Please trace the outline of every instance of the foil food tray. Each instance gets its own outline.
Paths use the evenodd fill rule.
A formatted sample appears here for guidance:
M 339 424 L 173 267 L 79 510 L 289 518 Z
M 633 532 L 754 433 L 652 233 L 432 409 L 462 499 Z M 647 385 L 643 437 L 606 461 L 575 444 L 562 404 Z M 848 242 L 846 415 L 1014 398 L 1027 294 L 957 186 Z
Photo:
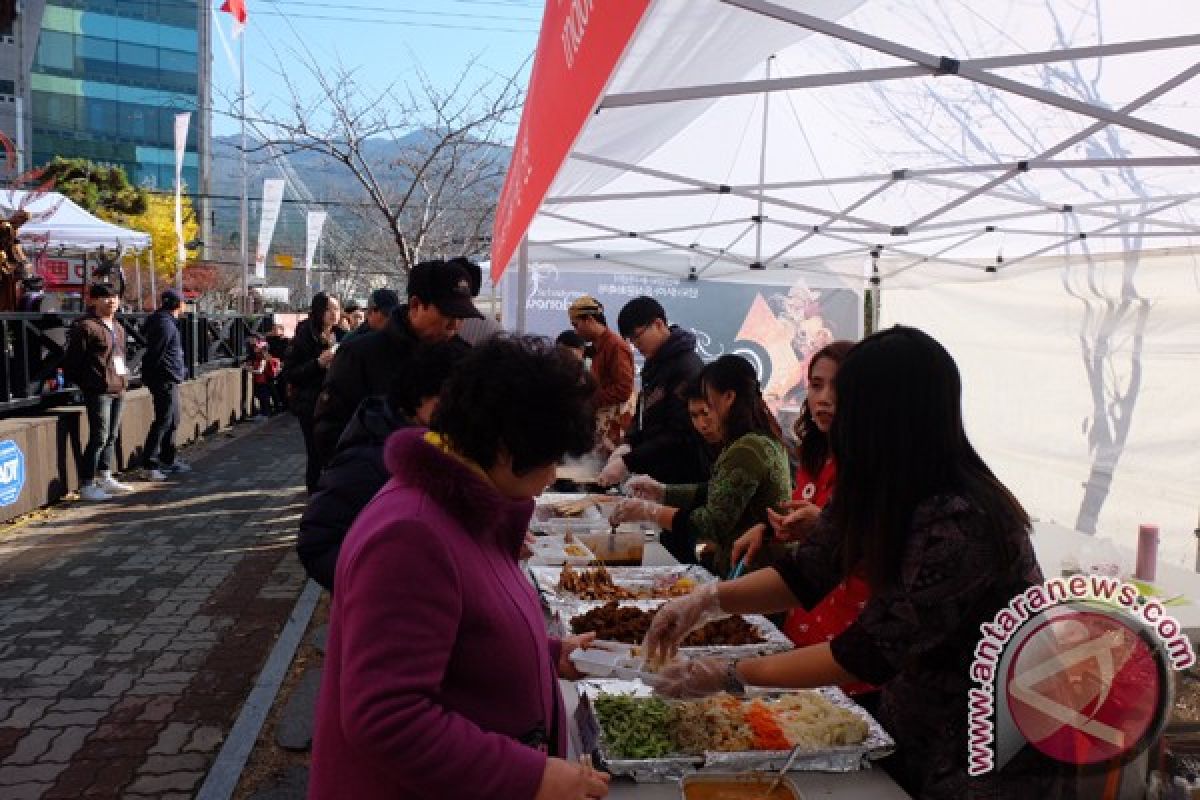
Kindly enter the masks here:
M 574 714 L 582 748 L 598 757 L 613 775 L 628 776 L 639 782 L 667 782 L 695 772 L 723 772 L 780 771 L 791 754 L 790 750 L 774 751 L 706 752 L 701 755 L 677 755 L 651 759 L 624 759 L 614 757 L 606 748 L 601 727 L 592 707 L 591 699 L 600 694 L 624 694 L 636 696 L 650 696 L 653 690 L 638 681 L 593 679 L 578 682 L 579 703 Z M 890 755 L 895 749 L 895 742 L 874 718 L 836 686 L 808 690 L 818 692 L 834 705 L 844 708 L 859 716 L 868 724 L 867 738 L 857 745 L 837 746 L 800 752 L 790 771 L 851 772 L 865 768 L 870 762 Z M 788 691 L 750 688 L 747 697 L 772 697 Z
M 743 658 L 780 652 L 793 649 L 794 645 L 776 625 L 763 615 L 743 614 L 743 619 L 757 630 L 763 641 L 758 643 L 741 645 L 686 646 L 679 649 L 685 657 L 717 656 L 733 658 Z M 569 625 L 572 618 L 606 605 L 606 601 L 586 601 L 575 599 L 560 598 L 547 600 L 550 635 L 566 636 L 575 634 Z M 619 607 L 634 607 L 647 611 L 656 611 L 667 600 L 650 599 L 618 601 Z
M 606 567 L 615 584 L 619 585 L 640 584 L 669 578 L 674 579 L 685 577 L 691 578 L 698 584 L 709 583 L 717 580 L 715 576 L 699 565 L 675 565 L 652 567 Z M 530 566 L 529 572 L 535 585 L 547 603 L 558 602 L 599 602 L 582 600 L 578 596 L 560 589 L 558 585 L 561 573 L 561 567 Z M 576 568 L 576 572 L 597 567 Z

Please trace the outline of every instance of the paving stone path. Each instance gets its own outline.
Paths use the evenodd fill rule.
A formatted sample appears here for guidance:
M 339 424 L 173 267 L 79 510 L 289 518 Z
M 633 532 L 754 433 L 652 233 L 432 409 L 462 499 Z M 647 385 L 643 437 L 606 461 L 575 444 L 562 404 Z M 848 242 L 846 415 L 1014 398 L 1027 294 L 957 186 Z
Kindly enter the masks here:
M 0 800 L 79 798 L 189 798 L 201 783 L 304 585 L 304 574 L 292 550 L 296 525 L 303 508 L 303 444 L 295 421 L 281 416 L 268 423 L 240 425 L 232 437 L 220 436 L 184 454 L 196 471 L 166 484 L 138 484 L 139 491 L 103 504 L 74 504 L 33 523 L 0 533 Z

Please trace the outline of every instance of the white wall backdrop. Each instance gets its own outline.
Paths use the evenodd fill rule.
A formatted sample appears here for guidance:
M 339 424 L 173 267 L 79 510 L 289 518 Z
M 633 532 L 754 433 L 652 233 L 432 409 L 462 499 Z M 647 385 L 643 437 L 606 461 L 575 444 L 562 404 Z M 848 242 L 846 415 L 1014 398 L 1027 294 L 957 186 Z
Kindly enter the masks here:
M 1157 522 L 1163 531 L 1160 558 L 1191 566 L 1197 549 L 1193 532 L 1200 509 L 1200 253 L 1157 255 L 1144 251 L 1139 255 L 1047 262 L 967 282 L 943 282 L 916 289 L 883 289 L 882 322 L 914 325 L 936 337 L 953 353 L 963 374 L 965 410 L 969 433 L 986 460 L 1034 515 L 1135 548 L 1139 522 Z

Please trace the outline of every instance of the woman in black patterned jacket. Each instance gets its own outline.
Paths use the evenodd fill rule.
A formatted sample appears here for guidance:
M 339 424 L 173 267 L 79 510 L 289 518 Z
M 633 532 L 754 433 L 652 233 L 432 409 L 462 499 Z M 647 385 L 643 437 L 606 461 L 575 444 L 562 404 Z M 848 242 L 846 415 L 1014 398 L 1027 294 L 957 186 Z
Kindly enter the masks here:
M 941 345 L 919 330 L 898 326 L 869 337 L 850 351 L 836 377 L 838 408 L 830 438 L 838 470 L 836 489 L 814 532 L 787 561 L 735 581 L 715 584 L 660 609 L 646 639 L 652 656 L 669 654 L 689 630 L 724 613 L 778 612 L 796 607 L 813 608 L 854 568 L 861 568 L 871 587 L 871 597 L 857 620 L 834 640 L 776 655 L 732 662 L 709 658 L 677 663 L 663 671 L 660 692 L 695 696 L 752 685 L 810 687 L 865 681 L 882 687 L 878 718 L 898 744 L 888 769 L 906 790 L 919 798 L 1008 797 L 1064 797 L 1063 769 L 1026 746 L 1001 772 L 970 780 L 967 774 L 968 693 L 974 649 L 980 638 L 980 627 L 1023 590 L 1043 580 L 1029 540 L 1030 520 L 1018 501 L 996 478 L 969 443 L 961 421 L 961 379 L 953 359 Z

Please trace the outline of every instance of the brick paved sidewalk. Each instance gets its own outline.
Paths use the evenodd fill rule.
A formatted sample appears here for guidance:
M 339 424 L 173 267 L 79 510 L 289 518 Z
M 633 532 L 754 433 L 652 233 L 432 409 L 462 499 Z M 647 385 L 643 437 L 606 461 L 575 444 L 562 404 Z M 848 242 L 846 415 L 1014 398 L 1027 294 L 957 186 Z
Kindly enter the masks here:
M 291 417 L 240 426 L 232 437 L 221 437 L 186 454 L 196 471 L 165 484 L 140 484 L 137 492 L 99 505 L 74 504 L 21 528 L 0 533 L 0 800 L 43 798 L 190 798 L 204 777 L 306 581 L 292 549 L 295 526 L 303 507 L 303 446 L 298 428 Z

